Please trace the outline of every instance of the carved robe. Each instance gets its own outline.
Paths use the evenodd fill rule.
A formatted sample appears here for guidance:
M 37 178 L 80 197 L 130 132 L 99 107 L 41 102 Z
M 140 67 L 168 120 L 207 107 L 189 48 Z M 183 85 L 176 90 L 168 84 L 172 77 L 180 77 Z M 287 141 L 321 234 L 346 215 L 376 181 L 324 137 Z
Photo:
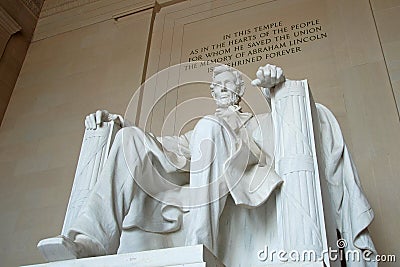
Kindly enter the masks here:
M 273 147 L 272 120 L 270 114 L 253 115 L 236 113 L 236 116 L 224 120 L 211 116 L 202 119 L 193 131 L 181 136 L 157 138 L 135 127 L 128 127 L 120 130 L 116 137 L 106 164 L 92 193 L 69 233 L 70 238 L 80 232 L 102 243 L 108 254 L 131 252 L 177 246 L 199 242 L 206 243 L 226 265 L 235 266 L 259 263 L 257 259 L 257 251 L 267 245 L 272 248 L 279 249 L 279 239 L 276 235 L 276 220 L 274 191 L 282 182 L 273 167 Z M 367 229 L 373 218 L 373 213 L 361 189 L 358 176 L 345 144 L 339 127 L 333 115 L 321 105 L 317 105 L 323 151 L 323 160 L 331 198 L 333 202 L 337 227 L 349 244 L 346 249 L 364 249 L 375 250 Z M 360 263 L 348 262 L 348 266 L 376 266 L 376 263 L 364 261 Z M 207 160 L 194 167 L 193 158 L 204 155 Z M 204 190 L 192 190 L 188 184 L 199 187 L 212 184 Z M 208 201 L 209 205 L 201 206 Z M 204 140 L 213 141 L 208 144 Z M 193 192 L 199 193 L 197 198 Z
M 229 118 L 223 119 L 213 116 L 208 116 L 200 120 L 193 131 L 181 136 L 157 138 L 136 127 L 127 127 L 118 132 L 104 168 L 92 192 L 68 234 L 72 238 L 77 234 L 84 234 L 104 246 L 104 250 L 109 254 L 117 252 L 138 251 L 173 246 L 189 245 L 203 243 L 217 253 L 219 218 L 225 205 L 227 194 L 231 194 L 236 204 L 251 207 L 259 206 L 267 200 L 271 193 L 282 181 L 275 172 L 267 152 L 272 141 L 264 142 L 259 124 L 252 115 L 235 111 Z M 271 116 L 263 117 L 265 126 Z M 169 236 L 155 234 L 176 233 Z M 182 228 L 183 217 L 186 226 Z M 138 237 L 129 237 L 133 233 Z M 191 186 L 181 186 L 189 183 Z M 131 240 L 128 245 L 126 239 Z

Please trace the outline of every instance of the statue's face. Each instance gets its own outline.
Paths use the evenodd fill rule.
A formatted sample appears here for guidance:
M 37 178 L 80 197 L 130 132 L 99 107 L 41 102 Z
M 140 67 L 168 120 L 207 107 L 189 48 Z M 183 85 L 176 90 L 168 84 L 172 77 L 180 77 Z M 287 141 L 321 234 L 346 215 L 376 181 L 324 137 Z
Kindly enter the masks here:
M 213 84 L 214 86 L 213 91 L 213 95 L 218 107 L 226 107 L 230 105 L 237 104 L 237 97 L 235 93 L 237 90 L 236 79 L 235 75 L 228 71 L 221 73 L 214 77 Z

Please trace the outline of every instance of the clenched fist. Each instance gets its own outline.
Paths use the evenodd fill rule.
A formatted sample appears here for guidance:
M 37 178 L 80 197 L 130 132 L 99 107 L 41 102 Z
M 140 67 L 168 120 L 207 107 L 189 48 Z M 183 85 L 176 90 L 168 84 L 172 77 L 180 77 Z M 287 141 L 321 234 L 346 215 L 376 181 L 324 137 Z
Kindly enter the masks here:
M 264 88 L 272 88 L 281 83 L 285 81 L 285 77 L 281 68 L 274 65 L 267 64 L 267 65 L 263 67 L 259 67 L 258 71 L 256 72 L 256 76 L 257 78 L 252 81 L 251 84 L 255 86 L 258 86 Z
M 106 110 L 98 110 L 94 113 L 90 114 L 86 116 L 85 122 L 85 126 L 87 130 L 94 130 L 98 128 L 96 127 L 101 127 L 102 123 L 104 122 L 117 121 L 122 124 L 123 120 L 121 116 L 116 114 L 111 114 Z

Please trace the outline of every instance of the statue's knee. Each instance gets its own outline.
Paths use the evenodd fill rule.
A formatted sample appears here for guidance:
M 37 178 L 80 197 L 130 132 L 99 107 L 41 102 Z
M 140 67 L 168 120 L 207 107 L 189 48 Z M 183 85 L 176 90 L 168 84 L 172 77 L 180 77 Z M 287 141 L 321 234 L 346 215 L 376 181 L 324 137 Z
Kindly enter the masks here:
M 140 128 L 136 127 L 124 127 L 117 132 L 115 138 L 114 143 L 116 143 L 121 142 L 119 143 L 125 142 L 129 140 L 135 139 L 138 137 L 143 135 L 143 131 Z
M 139 128 L 134 126 L 132 127 L 125 127 L 121 129 L 117 132 L 117 136 L 124 136 L 128 137 L 137 135 L 138 133 L 142 133 L 142 130 Z

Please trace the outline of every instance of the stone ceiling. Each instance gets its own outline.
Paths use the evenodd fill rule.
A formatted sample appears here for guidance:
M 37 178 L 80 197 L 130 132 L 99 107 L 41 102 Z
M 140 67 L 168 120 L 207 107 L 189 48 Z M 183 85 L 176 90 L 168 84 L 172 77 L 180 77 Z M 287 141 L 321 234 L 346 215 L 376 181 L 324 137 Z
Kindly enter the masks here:
M 21 0 L 28 9 L 37 17 L 38 17 L 42 6 L 44 2 L 44 0 Z

